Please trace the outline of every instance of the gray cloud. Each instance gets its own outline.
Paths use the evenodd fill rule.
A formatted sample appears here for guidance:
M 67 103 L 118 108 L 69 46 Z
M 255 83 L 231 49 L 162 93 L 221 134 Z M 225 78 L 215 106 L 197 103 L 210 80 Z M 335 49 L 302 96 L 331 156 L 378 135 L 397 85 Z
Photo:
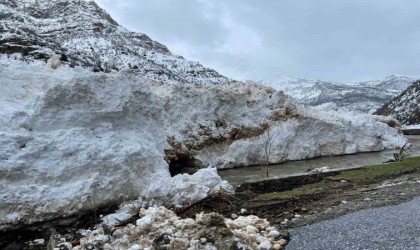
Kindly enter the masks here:
M 339 81 L 354 81 L 381 78 L 391 74 L 399 74 L 415 76 L 419 75 L 420 30 L 417 26 L 420 22 L 420 2 L 397 0 L 344 0 L 338 1 L 316 0 L 267 0 L 263 1 L 247 0 L 214 0 L 210 1 L 200 0 L 159 0 L 155 1 L 137 0 L 122 0 L 118 1 L 96 0 L 104 8 L 121 24 L 132 30 L 139 31 L 168 46 L 171 51 L 188 59 L 200 61 L 203 65 L 211 67 L 228 76 L 238 79 L 273 80 L 290 75 Z

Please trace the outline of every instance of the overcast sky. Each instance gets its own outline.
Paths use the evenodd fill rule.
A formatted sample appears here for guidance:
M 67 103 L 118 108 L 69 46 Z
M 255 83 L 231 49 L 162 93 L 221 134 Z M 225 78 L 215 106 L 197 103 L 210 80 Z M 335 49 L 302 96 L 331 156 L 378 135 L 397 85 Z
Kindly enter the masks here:
M 166 45 L 172 52 L 190 60 L 198 61 L 205 66 L 213 68 L 225 75 L 240 80 L 274 80 L 289 76 L 295 76 L 345 82 L 350 82 L 381 78 L 393 74 L 420 76 L 420 1 L 388 0 L 226 0 L 95 0 L 99 5 L 108 11 L 115 20 L 128 29 L 144 33 L 153 39 Z

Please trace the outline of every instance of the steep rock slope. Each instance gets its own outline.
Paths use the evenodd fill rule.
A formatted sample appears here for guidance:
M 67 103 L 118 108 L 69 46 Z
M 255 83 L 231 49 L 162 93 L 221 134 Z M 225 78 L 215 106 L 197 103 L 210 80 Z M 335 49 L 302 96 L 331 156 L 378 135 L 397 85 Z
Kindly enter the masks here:
M 166 46 L 150 39 L 147 35 L 129 31 L 121 26 L 93 1 L 77 0 L 1 0 L 0 5 L 0 53 L 10 54 L 15 53 L 21 53 L 26 60 L 34 59 L 46 59 L 55 54 L 60 55 L 62 60 L 72 66 L 78 65 L 89 68 L 95 71 L 106 71 L 126 69 L 132 68 L 138 74 L 154 80 L 170 83 L 176 82 L 203 83 L 226 83 L 230 80 L 215 71 L 204 67 L 199 63 L 186 60 L 179 56 L 173 55 Z
M 294 78 L 290 78 L 274 83 L 268 83 L 268 85 L 283 91 L 301 103 L 310 106 L 316 106 L 322 109 L 332 109 L 343 108 L 349 110 L 355 110 L 368 113 L 372 113 L 378 108 L 399 94 L 411 84 L 414 80 L 408 77 L 402 76 L 389 76 L 382 80 L 376 80 L 347 84 L 317 80 Z
M 409 125 L 420 124 L 420 81 L 416 81 L 399 95 L 384 105 L 375 112 L 375 114 L 390 116 L 394 117 L 398 120 L 404 125 Z

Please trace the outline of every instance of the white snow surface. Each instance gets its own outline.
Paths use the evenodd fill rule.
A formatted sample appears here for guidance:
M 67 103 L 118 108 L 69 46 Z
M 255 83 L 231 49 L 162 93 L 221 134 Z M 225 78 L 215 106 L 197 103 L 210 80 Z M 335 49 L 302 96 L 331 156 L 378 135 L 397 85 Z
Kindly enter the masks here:
M 238 83 L 226 85 L 202 84 L 180 84 L 166 85 L 139 77 L 128 71 L 116 73 L 95 73 L 79 68 L 70 68 L 64 64 L 53 70 L 50 64 L 40 62 L 30 63 L 2 56 L 0 63 L 0 230 L 69 215 L 115 202 L 144 196 L 159 199 L 177 194 L 172 197 L 171 203 L 177 206 L 202 198 L 212 190 L 232 191 L 226 182 L 221 181 L 214 168 L 202 170 L 191 176 L 179 175 L 171 179 L 166 161 L 188 158 L 197 160 L 204 166 L 223 168 L 257 164 L 264 159 L 262 137 L 256 132 L 268 123 L 275 134 L 270 162 L 274 163 L 322 156 L 374 151 L 396 146 L 396 142 L 403 143 L 406 139 L 396 130 L 376 121 L 368 115 L 333 112 L 322 112 L 294 105 L 284 94 L 269 88 L 250 83 Z
M 417 124 L 413 125 L 405 125 L 401 128 L 406 129 L 420 129 L 420 124 Z

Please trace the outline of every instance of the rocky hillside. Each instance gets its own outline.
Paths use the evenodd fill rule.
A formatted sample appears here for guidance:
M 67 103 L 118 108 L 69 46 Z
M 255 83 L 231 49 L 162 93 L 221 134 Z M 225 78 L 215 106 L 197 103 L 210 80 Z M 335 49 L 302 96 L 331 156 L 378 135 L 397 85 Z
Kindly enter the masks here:
M 290 78 L 282 80 L 277 83 L 273 83 L 267 84 L 288 94 L 300 103 L 310 106 L 316 106 L 323 109 L 332 109 L 343 108 L 349 110 L 355 110 L 368 113 L 372 113 L 378 108 L 399 94 L 411 84 L 414 80 L 408 77 L 402 76 L 389 76 L 382 80 L 376 80 L 346 84 L 334 82 L 296 78 Z
M 390 116 L 394 117 L 398 120 L 404 125 L 409 125 L 420 124 L 420 81 L 418 80 L 405 90 L 402 93 L 392 100 L 384 105 L 375 112 L 375 114 Z
M 179 82 L 186 83 L 226 83 L 230 80 L 215 71 L 204 67 L 199 63 L 186 60 L 181 57 L 172 54 L 167 47 L 151 39 L 146 34 L 131 32 L 121 26 L 93 1 L 77 0 L 1 0 L 0 5 L 0 53 L 10 54 L 19 53 L 27 60 L 34 59 L 46 59 L 55 54 L 60 55 L 62 61 L 71 66 L 82 66 L 97 71 L 109 72 L 112 70 L 131 69 L 138 74 L 145 77 L 167 83 Z

